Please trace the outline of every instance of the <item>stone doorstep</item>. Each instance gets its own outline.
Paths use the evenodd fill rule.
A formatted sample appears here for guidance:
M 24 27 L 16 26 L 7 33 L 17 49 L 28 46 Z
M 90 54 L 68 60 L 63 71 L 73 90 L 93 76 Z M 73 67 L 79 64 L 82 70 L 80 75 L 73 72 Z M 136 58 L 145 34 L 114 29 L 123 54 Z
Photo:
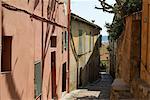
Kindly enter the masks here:
M 112 92 L 111 90 L 113 97 L 114 95 L 116 99 L 119 100 L 136 100 L 132 97 L 134 96 L 130 93 L 130 89 L 128 84 L 126 83 L 121 79 L 115 79 L 112 85 Z
M 67 94 L 66 90 L 65 92 L 62 92 L 62 97 L 63 97 Z
M 127 99 L 119 99 L 122 100 L 138 100 L 134 98 L 129 98 Z
M 135 89 L 133 90 L 132 91 L 132 92 L 135 96 L 136 97 L 141 98 L 146 97 L 150 99 L 150 85 L 146 83 L 146 82 L 141 79 L 135 79 L 137 80 L 133 80 L 132 83 L 132 89 Z M 134 93 L 135 92 L 137 93 Z
M 133 95 L 129 92 L 120 92 L 119 95 L 119 99 L 133 99 Z
M 114 92 L 112 93 L 114 97 L 115 98 L 117 99 L 115 100 L 136 100 L 134 99 L 132 94 L 128 92 Z
M 117 92 L 118 91 L 122 92 L 120 91 L 124 92 L 122 91 L 126 92 L 130 92 L 130 88 L 128 84 L 126 83 L 121 79 L 115 79 L 113 83 L 112 84 L 112 90 Z
M 142 91 L 143 94 L 142 95 L 146 97 L 147 95 L 147 98 L 149 94 L 150 96 L 150 85 L 149 85 L 145 82 L 142 80 L 140 80 L 138 84 L 138 87 L 140 91 L 138 92 Z

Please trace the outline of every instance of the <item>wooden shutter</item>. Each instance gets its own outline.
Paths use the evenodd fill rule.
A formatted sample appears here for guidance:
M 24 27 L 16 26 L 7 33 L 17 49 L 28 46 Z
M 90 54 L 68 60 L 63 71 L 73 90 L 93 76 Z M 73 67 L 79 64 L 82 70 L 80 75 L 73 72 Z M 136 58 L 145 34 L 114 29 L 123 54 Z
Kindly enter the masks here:
M 11 71 L 11 56 L 12 48 L 11 50 L 12 46 L 12 36 L 3 36 L 2 39 L 2 64 L 1 68 L 2 66 L 1 70 L 2 72 L 7 71 Z
M 35 78 L 34 82 L 35 80 L 34 84 L 35 82 L 35 97 L 39 96 L 41 93 L 41 88 L 42 78 L 41 74 L 42 76 L 41 69 L 41 62 L 37 63 L 35 65 L 35 71 L 34 72 Z
M 79 56 L 82 52 L 82 30 L 79 30 L 79 40 L 78 51 Z

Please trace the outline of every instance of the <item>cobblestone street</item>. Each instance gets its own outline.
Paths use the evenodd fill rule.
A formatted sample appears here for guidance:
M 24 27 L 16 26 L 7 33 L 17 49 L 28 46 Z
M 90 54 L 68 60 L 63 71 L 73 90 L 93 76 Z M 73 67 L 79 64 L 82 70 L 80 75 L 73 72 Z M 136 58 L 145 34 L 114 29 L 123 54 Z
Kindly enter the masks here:
M 112 78 L 109 74 L 105 73 L 101 73 L 101 78 L 91 84 L 90 84 L 84 88 L 83 89 L 79 89 L 71 92 L 71 93 L 65 95 L 62 100 L 109 100 L 110 95 L 110 91 L 112 82 Z

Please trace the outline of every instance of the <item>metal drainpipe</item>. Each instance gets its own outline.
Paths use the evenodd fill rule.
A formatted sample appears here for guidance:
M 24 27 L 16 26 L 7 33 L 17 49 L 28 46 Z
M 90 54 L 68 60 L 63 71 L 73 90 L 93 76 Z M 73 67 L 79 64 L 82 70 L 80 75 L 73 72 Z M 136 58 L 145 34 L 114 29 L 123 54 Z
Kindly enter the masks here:
M 1 71 L 1 67 L 2 67 L 1 63 L 2 57 L 2 35 L 3 37 L 2 30 L 2 24 L 3 26 L 2 21 L 2 9 L 1 0 L 0 1 L 0 73 Z M 0 96 L 1 96 L 1 92 L 2 90 L 0 88 Z M 1 85 L 1 78 L 0 80 L 0 87 Z M 1 97 L 0 98 L 1 100 Z
M 70 4 L 70 0 L 68 0 L 68 7 L 67 5 L 68 9 L 68 60 L 67 73 L 67 90 L 66 88 L 68 94 L 69 92 L 69 83 L 70 77 L 69 79 L 70 75 L 70 67 L 69 69 L 70 63 L 70 57 L 69 53 L 70 43 L 70 19 L 71 15 Z
M 43 94 L 42 87 L 43 89 L 43 84 L 44 70 L 44 60 L 45 62 L 44 57 L 44 50 L 43 52 L 44 44 L 43 45 L 44 37 L 44 22 L 42 20 L 42 27 L 41 25 L 42 29 L 42 33 L 41 40 L 42 47 L 41 50 L 42 48 L 41 53 L 42 61 L 41 62 L 42 66 L 41 70 L 42 68 L 42 76 L 41 89 L 42 93 Z M 45 1 L 41 0 L 42 10 L 41 14 L 43 18 L 44 14 L 44 2 Z M 42 95 L 40 96 L 40 100 L 44 99 L 43 98 L 43 95 Z
M 0 11 L 1 9 L 0 14 L 0 67 L 1 67 L 3 66 L 1 64 L 2 56 L 2 35 L 3 37 L 2 32 L 2 9 L 1 0 L 0 1 Z M 0 68 L 0 73 L 1 71 L 1 69 L 2 68 Z

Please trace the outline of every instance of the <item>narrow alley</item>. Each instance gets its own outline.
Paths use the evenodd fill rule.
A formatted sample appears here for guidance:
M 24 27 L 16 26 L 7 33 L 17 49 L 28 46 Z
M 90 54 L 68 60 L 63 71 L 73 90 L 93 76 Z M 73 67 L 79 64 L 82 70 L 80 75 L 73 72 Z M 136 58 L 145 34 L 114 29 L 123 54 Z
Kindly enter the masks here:
M 101 73 L 101 78 L 100 78 L 96 81 L 92 83 L 81 89 L 76 90 L 71 92 L 68 94 L 64 96 L 62 100 L 109 100 L 110 96 L 111 86 L 112 82 L 112 78 L 108 73 L 104 72 Z
M 150 100 L 150 0 L 0 0 L 0 100 Z

